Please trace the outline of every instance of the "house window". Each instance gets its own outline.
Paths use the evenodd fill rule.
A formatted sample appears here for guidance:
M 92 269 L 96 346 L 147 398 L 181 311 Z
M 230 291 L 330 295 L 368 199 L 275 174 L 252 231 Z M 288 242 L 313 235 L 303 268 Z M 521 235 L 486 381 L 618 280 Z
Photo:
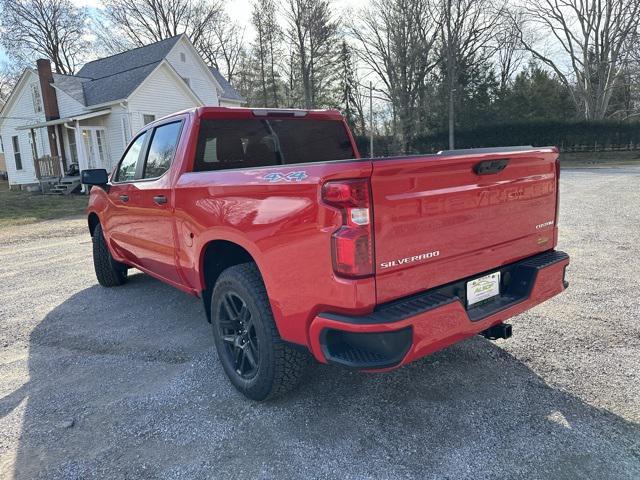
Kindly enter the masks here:
M 99 159 L 102 165 L 107 165 L 108 155 L 106 136 L 105 130 L 97 129 L 96 132 L 96 140 L 98 152 Z
M 180 59 L 182 63 L 186 62 L 186 56 L 184 52 L 180 52 Z
M 124 143 L 125 147 L 129 142 L 130 138 L 130 132 L 128 124 L 128 120 L 126 116 L 122 116 L 124 117 L 121 117 L 121 123 L 123 138 Z
M 22 165 L 20 149 L 18 136 L 13 136 L 12 139 L 12 143 L 13 147 L 16 170 L 22 170 Z
M 155 121 L 155 115 L 151 114 L 143 114 L 143 125 L 146 125 L 154 121 Z
M 94 144 L 92 140 L 92 135 L 90 129 L 82 129 L 82 138 L 84 149 L 84 153 L 87 157 L 85 160 L 89 168 L 99 168 L 96 162 L 96 158 Z
M 35 113 L 39 113 L 43 111 L 43 108 L 42 101 L 39 88 L 37 84 L 33 83 L 32 85 L 31 83 L 31 91 L 34 110 Z
M 29 140 L 31 149 L 32 157 L 34 160 L 38 158 L 37 143 L 37 135 L 34 130 L 30 130 L 28 136 Z
M 187 77 L 181 77 L 188 86 L 191 86 L 190 81 L 191 80 Z
M 75 130 L 71 130 L 67 129 L 67 135 L 71 157 L 73 163 L 78 163 L 78 158 L 77 147 L 76 143 Z

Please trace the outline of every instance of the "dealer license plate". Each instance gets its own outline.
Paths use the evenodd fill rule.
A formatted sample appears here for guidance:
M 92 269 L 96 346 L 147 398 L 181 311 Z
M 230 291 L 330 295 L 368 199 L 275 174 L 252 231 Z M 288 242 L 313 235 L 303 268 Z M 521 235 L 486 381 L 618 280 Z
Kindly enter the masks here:
M 500 294 L 500 272 L 498 271 L 476 279 L 467 282 L 467 305 L 471 306 Z

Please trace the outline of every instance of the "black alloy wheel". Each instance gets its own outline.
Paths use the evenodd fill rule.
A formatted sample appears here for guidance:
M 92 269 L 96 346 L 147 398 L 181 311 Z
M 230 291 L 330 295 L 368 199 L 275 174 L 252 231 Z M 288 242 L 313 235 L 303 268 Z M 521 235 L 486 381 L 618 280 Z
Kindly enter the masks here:
M 217 313 L 219 319 L 218 324 L 220 337 L 224 343 L 226 353 L 237 374 L 244 379 L 250 379 L 254 377 L 258 370 L 260 360 L 258 339 L 253 321 L 254 317 L 246 303 L 236 292 L 227 292 L 223 297 Z
M 245 263 L 232 266 L 224 270 L 217 279 L 211 297 L 211 312 L 212 330 L 216 349 L 224 371 L 233 386 L 250 399 L 261 401 L 277 397 L 293 390 L 298 384 L 309 361 L 309 354 L 304 348 L 294 346 L 283 341 L 280 336 L 276 325 L 268 296 L 259 271 L 255 263 Z

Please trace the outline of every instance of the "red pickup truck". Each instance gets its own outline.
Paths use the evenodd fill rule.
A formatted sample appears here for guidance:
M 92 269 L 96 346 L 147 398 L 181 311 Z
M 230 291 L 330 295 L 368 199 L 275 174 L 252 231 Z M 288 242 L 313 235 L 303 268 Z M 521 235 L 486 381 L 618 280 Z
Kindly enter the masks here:
M 374 372 L 396 368 L 478 333 L 490 338 L 509 338 L 512 327 L 502 322 L 565 290 L 568 255 L 556 250 L 557 236 L 559 164 L 556 148 L 517 147 L 451 151 L 431 155 L 362 159 L 343 116 L 336 111 L 278 110 L 206 107 L 178 113 L 151 123 L 132 140 L 115 170 L 83 170 L 83 183 L 91 186 L 87 223 L 92 236 L 95 271 L 100 284 L 109 287 L 126 283 L 128 268 L 136 268 L 182 290 L 202 298 L 222 366 L 234 386 L 250 399 L 263 400 L 286 392 L 296 385 L 311 354 L 317 361 Z

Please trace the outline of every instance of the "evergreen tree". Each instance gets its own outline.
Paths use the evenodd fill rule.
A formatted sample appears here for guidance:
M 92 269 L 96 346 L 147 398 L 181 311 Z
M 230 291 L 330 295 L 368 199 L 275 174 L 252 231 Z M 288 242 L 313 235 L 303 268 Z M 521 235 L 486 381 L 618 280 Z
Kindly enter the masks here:
M 497 121 L 503 122 L 520 122 L 528 120 L 567 120 L 575 117 L 576 113 L 571 94 L 561 81 L 535 63 L 531 63 L 528 68 L 517 75 L 511 88 L 503 92 L 497 103 L 496 108 L 498 115 Z
M 359 93 L 359 84 L 355 68 L 351 49 L 344 39 L 341 44 L 340 51 L 338 56 L 339 76 L 338 84 L 339 96 L 339 107 L 346 119 L 352 130 L 360 134 L 365 134 L 364 116 L 362 99 Z

